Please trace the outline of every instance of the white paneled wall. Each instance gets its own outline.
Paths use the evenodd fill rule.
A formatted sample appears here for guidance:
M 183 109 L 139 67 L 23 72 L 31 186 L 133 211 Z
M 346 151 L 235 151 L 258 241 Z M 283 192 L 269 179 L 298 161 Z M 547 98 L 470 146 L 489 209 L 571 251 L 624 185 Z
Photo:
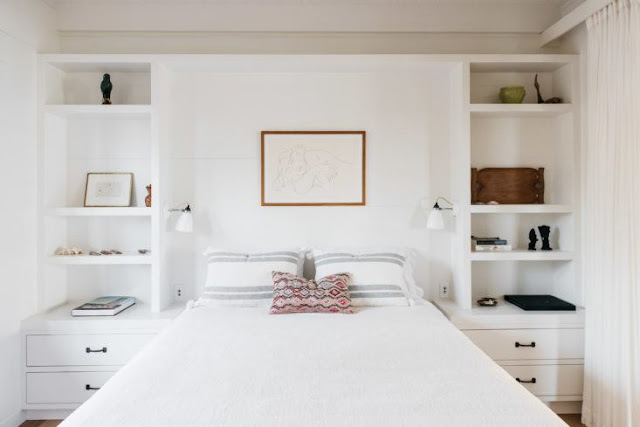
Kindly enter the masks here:
M 440 64 L 413 71 L 396 70 L 337 73 L 230 73 L 175 71 L 172 79 L 171 170 L 173 203 L 190 202 L 194 210 L 196 232 L 192 235 L 171 234 L 171 282 L 185 286 L 191 297 L 204 282 L 205 266 L 201 252 L 208 246 L 244 248 L 295 246 L 308 247 L 393 245 L 414 247 L 419 254 L 416 272 L 417 282 L 430 293 L 439 280 L 449 280 L 451 273 L 450 236 L 447 231 L 439 233 L 427 232 L 425 215 L 420 203 L 430 206 L 437 195 L 449 195 L 449 165 L 451 113 L 450 66 Z M 367 207 L 260 207 L 260 134 L 261 130 L 367 130 Z

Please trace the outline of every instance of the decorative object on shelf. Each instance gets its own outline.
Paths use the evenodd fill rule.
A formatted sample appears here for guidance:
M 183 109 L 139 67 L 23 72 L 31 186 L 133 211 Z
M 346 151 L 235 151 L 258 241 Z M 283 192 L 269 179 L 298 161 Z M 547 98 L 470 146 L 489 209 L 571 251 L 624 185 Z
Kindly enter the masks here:
M 186 233 L 190 233 L 193 232 L 193 217 L 190 205 L 185 203 L 186 206 L 182 208 L 175 208 L 166 210 L 169 216 L 172 212 L 181 212 L 180 216 L 175 223 L 174 228 L 175 231 Z
M 575 305 L 551 295 L 505 295 L 504 297 L 506 301 L 519 307 L 524 310 L 531 311 L 545 311 L 549 310 L 556 311 L 575 311 L 576 307 Z
M 557 97 L 553 97 L 547 100 L 544 100 L 541 95 L 540 88 L 538 81 L 538 74 L 536 74 L 534 80 L 534 85 L 536 89 L 537 93 L 537 100 L 538 104 L 544 104 L 542 103 L 551 104 L 555 104 L 562 103 L 562 99 Z
M 482 306 L 483 307 L 494 307 L 498 305 L 498 301 L 496 298 L 488 297 L 484 297 L 477 300 L 478 305 Z
M 502 103 L 511 104 L 521 104 L 525 98 L 526 92 L 524 86 L 509 86 L 500 88 L 499 97 Z
M 534 228 L 531 228 L 529 234 L 529 241 L 528 250 L 532 251 L 536 251 L 536 244 L 538 240 Z
M 145 248 L 141 248 L 143 249 L 138 249 L 138 252 L 143 255 L 148 254 L 146 253 L 150 253 L 150 250 Z
M 102 254 L 100 252 L 92 251 L 88 254 L 91 256 L 101 256 Z
M 145 187 L 147 191 L 147 194 L 145 198 L 145 206 L 149 208 L 150 206 L 151 208 L 152 200 L 152 186 L 150 183 L 149 185 Z
M 366 131 L 262 131 L 261 136 L 261 206 L 364 206 L 366 198 L 365 170 L 366 148 Z
M 133 180 L 133 173 L 107 172 L 92 172 L 87 174 L 84 207 L 129 207 L 131 204 L 131 200 Z
M 64 256 L 77 255 L 81 255 L 85 254 L 83 250 L 76 247 L 68 248 L 62 247 L 60 247 L 55 250 L 55 255 Z
M 455 205 L 447 199 L 443 197 L 439 196 L 436 200 L 429 214 L 427 222 L 427 228 L 434 230 L 440 230 L 444 229 L 444 222 L 442 212 L 444 210 L 451 210 L 455 216 Z M 443 201 L 449 205 L 449 207 L 444 207 L 444 208 L 439 205 L 438 201 Z
M 479 170 L 476 168 L 471 168 L 471 204 L 485 204 L 497 202 L 499 204 L 544 204 L 544 168 L 532 169 L 534 168 L 486 168 Z
M 100 254 L 103 255 L 120 255 L 124 254 L 122 252 L 118 250 L 113 249 L 111 250 L 104 250 L 100 251 Z
M 509 245 L 507 239 L 501 239 L 498 237 L 481 237 L 471 236 L 472 242 L 472 249 L 477 252 L 502 252 L 511 251 L 512 249 L 511 245 Z
M 542 244 L 541 250 L 546 251 L 551 251 L 552 249 L 550 246 L 549 238 L 551 229 L 548 225 L 543 225 L 538 227 L 541 236 Z
M 113 87 L 112 83 L 110 79 L 110 74 L 106 73 L 103 75 L 103 79 L 100 86 L 103 98 L 102 105 L 111 105 L 111 92 Z

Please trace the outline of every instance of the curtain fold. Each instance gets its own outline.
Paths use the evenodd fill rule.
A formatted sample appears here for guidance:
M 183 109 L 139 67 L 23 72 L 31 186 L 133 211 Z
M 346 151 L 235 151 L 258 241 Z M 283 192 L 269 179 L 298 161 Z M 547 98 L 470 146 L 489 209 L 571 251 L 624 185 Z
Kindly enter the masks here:
M 587 426 L 602 427 L 640 426 L 640 154 L 640 0 L 617 0 L 587 20 L 588 37 L 587 58 L 587 136 L 584 150 L 583 233 L 584 255 L 582 272 L 586 305 L 585 382 L 582 420 Z

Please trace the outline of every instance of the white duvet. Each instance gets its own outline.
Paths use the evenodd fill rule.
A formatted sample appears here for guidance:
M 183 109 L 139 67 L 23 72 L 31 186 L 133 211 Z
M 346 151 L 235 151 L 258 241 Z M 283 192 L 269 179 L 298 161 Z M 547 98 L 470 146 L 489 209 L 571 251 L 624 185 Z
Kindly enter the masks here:
M 403 426 L 553 426 L 565 425 L 558 417 L 479 350 L 430 304 L 411 307 L 380 307 L 362 308 L 354 315 L 326 314 L 268 315 L 265 309 L 198 307 L 187 311 L 63 423 L 63 427 L 80 426 Z

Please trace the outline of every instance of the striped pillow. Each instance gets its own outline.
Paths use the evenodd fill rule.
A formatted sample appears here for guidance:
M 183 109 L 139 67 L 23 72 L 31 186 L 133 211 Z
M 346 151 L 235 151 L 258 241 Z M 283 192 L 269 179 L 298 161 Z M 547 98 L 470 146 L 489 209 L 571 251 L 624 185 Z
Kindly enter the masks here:
M 256 253 L 245 253 L 208 249 L 205 253 L 208 263 L 207 279 L 200 302 L 212 303 L 216 305 L 253 307 L 262 306 L 269 306 L 272 300 L 273 292 L 272 271 L 277 270 L 297 275 L 302 270 L 304 255 L 294 250 L 290 250 Z
M 351 280 L 349 288 L 353 306 L 407 306 L 411 304 L 408 295 L 409 285 L 405 279 L 408 267 L 408 263 L 404 252 L 398 251 L 368 251 L 364 252 L 333 250 L 314 250 L 313 254 L 316 270 L 316 277 L 323 277 L 345 271 L 350 272 Z
M 317 280 L 308 280 L 289 273 L 273 271 L 273 301 L 269 314 L 312 313 L 353 313 L 348 287 L 349 275 L 345 273 L 328 276 Z

